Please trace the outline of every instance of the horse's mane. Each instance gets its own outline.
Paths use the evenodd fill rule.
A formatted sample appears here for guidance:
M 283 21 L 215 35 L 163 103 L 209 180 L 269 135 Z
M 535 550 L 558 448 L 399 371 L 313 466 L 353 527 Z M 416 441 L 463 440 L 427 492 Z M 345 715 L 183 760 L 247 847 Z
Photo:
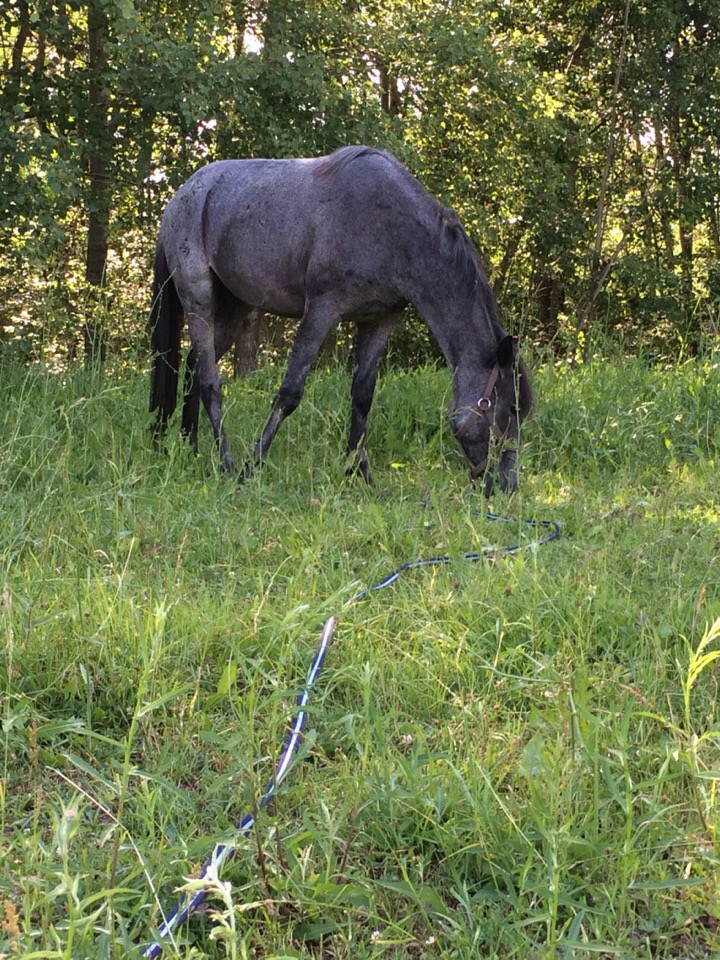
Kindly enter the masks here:
M 441 235 L 441 243 L 457 268 L 459 275 L 482 308 L 488 324 L 498 343 L 507 335 L 500 323 L 496 302 L 480 256 L 456 212 L 438 203 L 439 231 Z M 518 405 L 524 416 L 528 414 L 533 407 L 534 399 L 528 372 L 523 360 L 519 357 L 517 366 Z
M 321 159 L 316 168 L 316 175 L 323 179 L 335 176 L 350 163 L 362 157 L 375 156 L 383 158 L 414 187 L 418 194 L 429 200 L 433 211 L 441 250 L 447 255 L 468 292 L 480 305 L 490 328 L 499 342 L 505 335 L 499 319 L 496 303 L 481 257 L 466 231 L 458 214 L 450 208 L 444 206 L 425 189 L 420 182 L 392 155 L 382 150 L 360 145 L 354 145 L 341 148 Z M 528 376 L 519 377 L 521 396 L 529 406 L 532 401 Z
M 320 178 L 329 178 L 336 175 L 349 163 L 363 156 L 379 156 L 384 158 L 399 167 L 401 166 L 390 154 L 378 149 L 360 145 L 352 145 L 337 149 L 331 154 L 321 159 L 316 168 L 316 175 Z
M 439 231 L 442 248 L 446 251 L 463 282 L 473 289 L 477 298 L 484 308 L 491 326 L 498 329 L 500 337 L 504 335 L 500 325 L 495 301 L 485 269 L 477 249 L 469 237 L 456 211 L 438 204 Z
M 520 358 L 518 364 L 519 377 L 518 375 L 519 402 L 518 406 L 523 417 L 530 415 L 534 406 L 534 396 L 527 368 L 522 358 Z
M 444 206 L 424 188 L 420 182 L 392 155 L 380 149 L 359 145 L 353 145 L 337 149 L 331 154 L 321 159 L 316 168 L 316 175 L 323 179 L 335 176 L 348 164 L 362 157 L 375 156 L 383 158 L 400 174 L 404 176 L 407 183 L 412 183 L 418 194 L 429 200 L 435 211 L 440 242 L 450 255 L 455 266 L 459 268 L 464 279 L 473 283 L 479 281 L 482 286 L 488 286 L 487 277 L 477 250 L 468 236 L 458 215 L 450 208 Z M 493 303 L 491 314 L 495 319 L 496 313 Z

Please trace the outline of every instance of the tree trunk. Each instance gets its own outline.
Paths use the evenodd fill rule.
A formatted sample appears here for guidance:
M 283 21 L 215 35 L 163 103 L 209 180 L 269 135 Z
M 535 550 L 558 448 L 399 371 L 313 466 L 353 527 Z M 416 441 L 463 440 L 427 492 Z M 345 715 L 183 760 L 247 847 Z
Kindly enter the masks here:
M 687 130 L 679 97 L 672 105 L 667 126 L 668 148 L 672 161 L 672 170 L 675 192 L 675 201 L 680 253 L 679 260 L 682 307 L 685 320 L 683 332 L 688 346 L 695 349 L 699 346 L 701 331 L 698 320 L 699 314 L 694 308 L 694 234 L 695 218 L 692 208 L 692 200 L 687 186 L 692 165 L 692 148 L 688 145 Z M 678 71 L 682 73 L 682 65 L 686 55 L 679 37 L 671 47 L 673 61 Z
M 384 113 L 392 117 L 396 116 L 400 113 L 401 105 L 401 100 L 397 77 L 393 76 L 387 68 L 384 62 L 377 56 L 377 61 L 381 92 L 381 107 Z
M 88 310 L 84 328 L 85 360 L 88 366 L 106 359 L 106 341 L 102 315 L 102 301 L 101 292 L 104 285 L 107 261 L 110 200 L 110 176 L 108 158 L 112 148 L 108 123 L 105 78 L 107 62 L 105 43 L 107 32 L 107 20 L 99 0 L 92 0 L 88 7 L 88 48 L 89 70 L 88 109 L 86 136 L 86 162 L 90 180 L 85 274 L 87 282 L 95 295 L 89 297 Z
M 686 185 L 690 159 L 689 151 L 682 145 L 679 110 L 674 109 L 669 126 L 669 147 L 673 162 L 673 166 L 680 247 L 680 265 L 686 294 L 691 297 L 693 284 L 693 262 L 694 230 L 692 221 L 687 212 L 688 200 Z
M 532 288 L 532 296 L 537 305 L 539 331 L 544 339 L 553 344 L 559 333 L 559 315 L 565 303 L 565 291 L 561 276 L 544 269 L 533 279 Z
M 261 340 L 267 335 L 267 325 L 263 311 L 258 309 L 251 312 L 246 323 L 241 324 L 233 346 L 233 377 L 240 379 L 255 371 L 258 366 L 258 353 Z M 235 34 L 234 41 L 235 57 L 244 56 L 245 33 L 248 26 L 248 6 L 240 0 L 232 0 L 230 6 Z M 231 133 L 227 128 L 231 125 L 226 118 L 219 117 L 218 142 L 231 142 Z
M 235 340 L 233 356 L 233 376 L 239 380 L 258 369 L 258 353 L 260 344 L 267 331 L 267 325 L 264 314 L 260 309 L 252 311 L 247 323 L 242 324 Z
M 23 57 L 25 45 L 30 35 L 30 12 L 26 0 L 18 0 L 17 7 L 17 12 L 19 23 L 19 28 L 13 46 L 11 57 L 11 64 L 9 75 L 11 82 L 19 86 L 22 75 L 22 69 Z
M 709 232 L 712 244 L 715 259 L 720 265 L 720 203 L 716 200 L 710 204 L 709 211 Z
M 497 301 L 501 299 L 510 270 L 520 245 L 521 239 L 525 232 L 525 220 L 520 225 L 516 227 L 509 239 L 500 264 L 492 280 L 493 293 Z
M 663 201 L 657 204 L 666 269 L 673 271 L 675 261 L 674 254 L 674 243 L 672 225 L 669 212 Z M 655 117 L 653 125 L 656 162 L 655 178 L 659 179 L 663 174 L 663 168 L 667 162 L 662 123 L 659 117 Z
M 605 162 L 601 178 L 596 215 L 596 232 L 590 263 L 587 288 L 583 309 L 579 310 L 576 323 L 576 352 L 580 350 L 585 362 L 591 358 L 591 347 L 588 333 L 594 318 L 597 298 L 602 290 L 609 271 L 602 266 L 602 255 L 608 202 L 607 197 L 617 148 L 618 98 L 627 42 L 630 6 L 630 0 L 626 0 L 622 36 L 617 61 L 611 99 L 611 108 Z

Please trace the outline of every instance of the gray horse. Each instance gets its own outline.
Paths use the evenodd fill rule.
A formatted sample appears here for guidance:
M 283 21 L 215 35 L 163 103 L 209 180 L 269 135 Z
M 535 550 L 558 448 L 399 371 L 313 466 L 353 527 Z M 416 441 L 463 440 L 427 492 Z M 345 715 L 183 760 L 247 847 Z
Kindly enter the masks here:
M 239 475 L 242 481 L 264 460 L 280 424 L 300 403 L 308 373 L 329 330 L 340 320 L 355 321 L 357 328 L 349 446 L 355 468 L 371 483 L 365 439 L 378 368 L 389 334 L 409 303 L 415 307 L 435 337 L 453 374 L 450 425 L 471 465 L 473 479 L 486 474 L 486 492 L 492 487 L 492 472 L 488 470 L 491 441 L 497 443 L 500 486 L 506 491 L 517 488 L 516 450 L 510 446 L 533 402 L 526 366 L 517 355 L 516 341 L 500 327 L 493 296 L 476 252 L 455 213 L 439 204 L 399 162 L 383 151 L 355 145 L 317 159 L 215 161 L 194 173 L 170 201 L 163 216 L 156 252 L 151 330 L 154 357 L 150 409 L 158 411 L 156 431 L 160 436 L 176 406 L 183 316 L 187 321 L 191 343 L 187 364 L 182 430 L 196 448 L 200 399 L 210 418 L 224 470 L 237 471 L 222 423 L 220 378 L 216 363 L 233 344 L 238 332 L 262 311 L 301 319 L 286 371 L 252 459 Z

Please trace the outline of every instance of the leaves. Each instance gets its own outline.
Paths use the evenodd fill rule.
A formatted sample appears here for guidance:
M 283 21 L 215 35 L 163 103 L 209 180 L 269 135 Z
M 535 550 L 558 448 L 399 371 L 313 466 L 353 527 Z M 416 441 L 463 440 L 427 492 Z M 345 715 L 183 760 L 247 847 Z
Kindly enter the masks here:
M 620 5 L 501 3 L 497 0 L 370 4 L 263 0 L 248 6 L 204 0 L 189 5 L 157 0 L 95 0 L 73 4 L 7 5 L 0 20 L 4 43 L 0 48 L 0 148 L 6 161 L 0 174 L 1 328 L 4 340 L 40 354 L 49 342 L 64 341 L 71 356 L 79 316 L 93 311 L 78 292 L 84 281 L 86 220 L 98 205 L 88 159 L 97 154 L 106 166 L 110 248 L 103 281 L 131 318 L 144 312 L 153 239 L 167 196 L 200 164 L 219 157 L 314 155 L 354 141 L 384 146 L 396 153 L 441 201 L 457 209 L 483 256 L 507 318 L 525 334 L 561 353 L 589 352 L 598 338 L 612 338 L 633 349 L 647 345 L 665 355 L 697 347 L 717 326 L 714 287 L 720 241 L 717 184 L 720 180 L 719 16 L 671 1 L 630 4 L 626 31 Z M 410 330 L 394 339 L 399 356 L 428 357 L 428 343 Z M 106 26 L 102 54 L 96 63 L 88 54 L 88 27 L 94 11 Z M 143 324 L 134 320 L 128 337 L 144 338 Z M 608 160 L 609 127 L 614 124 L 613 151 Z

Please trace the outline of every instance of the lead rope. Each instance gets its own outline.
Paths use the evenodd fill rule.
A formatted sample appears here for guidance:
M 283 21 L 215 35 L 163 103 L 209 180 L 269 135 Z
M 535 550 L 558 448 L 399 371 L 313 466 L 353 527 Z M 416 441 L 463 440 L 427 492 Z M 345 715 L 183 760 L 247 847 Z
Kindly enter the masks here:
M 257 806 L 256 811 L 247 814 L 233 826 L 238 839 L 244 837 L 256 823 L 258 812 L 266 807 L 287 775 L 300 745 L 308 717 L 307 709 L 310 697 L 321 670 L 338 618 L 333 615 L 325 621 L 314 657 L 303 688 L 296 702 L 298 709 L 284 743 L 274 774 Z M 182 900 L 166 915 L 158 931 L 158 939 L 147 946 L 141 956 L 148 958 L 157 958 L 163 950 L 164 941 L 170 940 L 174 943 L 173 933 L 205 900 L 209 891 L 209 886 Z M 545 520 L 522 520 L 525 525 L 551 531 L 539 539 L 498 549 L 490 548 L 480 552 L 464 554 L 463 560 L 470 562 L 512 555 L 524 549 L 537 548 L 560 537 L 560 527 L 556 522 Z M 378 583 L 364 588 L 343 602 L 345 606 L 392 584 L 406 571 L 420 567 L 447 565 L 453 562 L 449 555 L 422 558 L 406 562 Z M 207 882 L 211 876 L 216 878 L 222 865 L 234 857 L 237 849 L 236 841 L 217 843 L 195 883 Z M 510 518 L 487 512 L 484 518 L 505 523 L 517 522 Z

